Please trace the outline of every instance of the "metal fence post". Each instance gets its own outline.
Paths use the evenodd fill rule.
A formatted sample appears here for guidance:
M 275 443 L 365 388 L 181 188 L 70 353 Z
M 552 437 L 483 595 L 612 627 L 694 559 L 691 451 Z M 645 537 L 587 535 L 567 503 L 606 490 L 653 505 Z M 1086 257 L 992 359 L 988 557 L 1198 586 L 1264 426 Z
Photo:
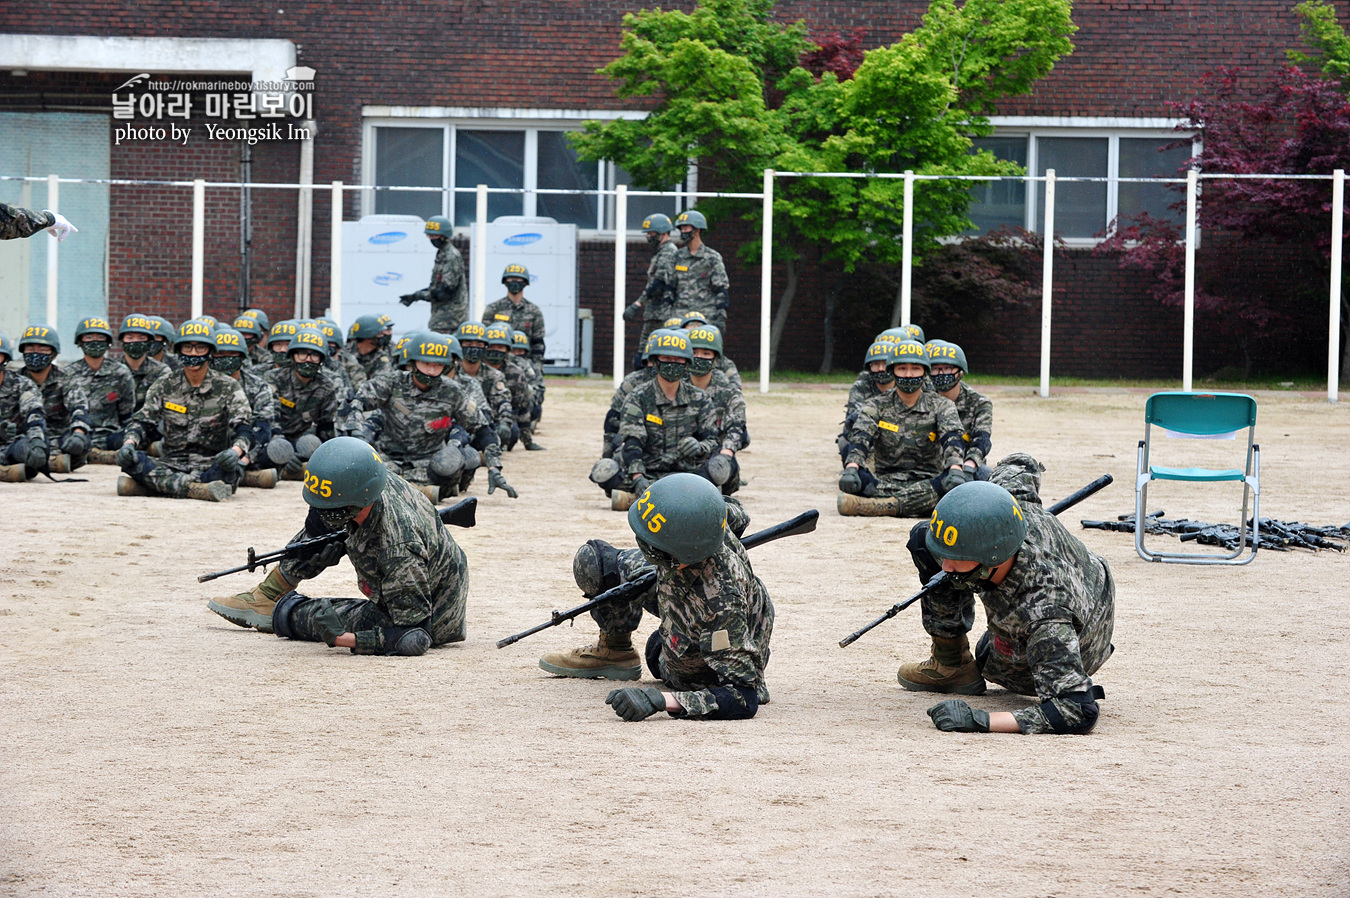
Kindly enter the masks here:
M 914 172 L 907 169 L 904 173 L 903 192 L 903 229 L 901 287 L 901 325 L 911 323 L 912 274 Z
M 203 313 L 204 273 L 204 209 L 205 179 L 193 179 L 192 255 L 191 318 L 200 317 Z
M 334 319 L 341 327 L 342 321 L 341 314 L 342 293 L 341 289 L 342 269 L 343 182 L 335 179 L 332 183 L 332 200 L 330 250 L 330 296 L 327 316 Z
M 1056 174 L 1054 169 L 1046 169 L 1045 176 L 1044 244 L 1042 282 L 1041 351 L 1040 366 L 1040 384 L 1039 395 L 1044 398 L 1049 396 L 1052 306 L 1055 192 Z
M 58 312 L 58 251 L 59 241 L 54 238 L 46 242 L 47 255 L 46 288 L 46 324 L 53 329 L 59 329 Z M 47 194 L 48 210 L 54 213 L 59 212 L 59 177 L 55 174 L 49 174 L 47 178 Z
M 615 204 L 615 255 L 613 328 L 613 383 L 616 391 L 624 378 L 625 326 L 623 314 L 626 303 L 626 255 L 627 243 L 626 238 L 627 206 L 628 202 L 627 185 L 619 183 L 616 187 Z
M 476 188 L 476 214 L 471 243 L 471 254 L 473 273 L 472 308 L 469 320 L 477 321 L 481 319 L 486 302 L 486 273 L 485 269 L 487 256 L 486 231 L 488 208 L 487 184 L 478 184 Z
M 760 333 L 760 393 L 768 393 L 770 388 L 771 346 L 771 328 L 772 324 L 771 303 L 774 169 L 765 169 L 763 179 L 761 286 Z
M 1193 377 L 1194 305 L 1195 279 L 1196 220 L 1196 212 L 1198 188 L 1198 172 L 1192 168 L 1187 172 L 1186 197 L 1184 301 L 1183 352 L 1183 365 L 1182 390 L 1189 393 L 1192 389 Z

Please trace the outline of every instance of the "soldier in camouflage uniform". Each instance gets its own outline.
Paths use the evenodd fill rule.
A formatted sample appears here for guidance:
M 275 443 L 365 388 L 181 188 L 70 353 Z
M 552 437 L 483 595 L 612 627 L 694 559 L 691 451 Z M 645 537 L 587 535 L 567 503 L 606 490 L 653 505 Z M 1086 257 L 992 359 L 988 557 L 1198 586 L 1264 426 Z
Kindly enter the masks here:
M 681 235 L 677 238 L 678 252 L 663 263 L 657 276 L 672 288 L 674 308 L 685 311 L 697 311 L 706 316 L 707 321 L 726 334 L 726 316 L 729 305 L 729 282 L 721 254 L 702 243 L 701 233 L 708 226 L 705 217 L 694 209 L 678 215 L 675 223 Z
M 624 377 L 612 396 L 610 409 L 606 414 L 603 425 L 603 435 L 602 458 L 612 458 L 619 446 L 620 442 L 618 435 L 622 409 L 632 391 L 642 385 L 650 382 L 656 377 L 656 368 L 649 356 L 651 340 L 649 335 L 638 354 L 639 367 Z
M 672 311 L 673 286 L 661 279 L 664 273 L 673 269 L 673 258 L 679 248 L 671 238 L 673 227 L 669 217 L 661 213 L 654 213 L 645 218 L 641 227 L 653 253 L 647 271 L 645 287 L 640 297 L 626 308 L 623 316 L 625 321 L 632 321 L 641 318 L 642 328 L 638 343 L 639 349 L 643 348 L 652 332 L 661 327 Z M 640 369 L 642 360 L 635 356 L 634 367 Z
M 488 468 L 489 494 L 502 487 L 512 499 L 518 495 L 501 474 L 501 452 L 497 434 L 488 419 L 455 378 L 455 337 L 428 331 L 417 334 L 408 345 L 409 370 L 390 373 L 364 385 L 356 396 L 355 409 L 365 418 L 364 438 L 380 451 L 388 468 L 421 489 L 434 504 L 467 488 L 480 464 Z
M 365 315 L 358 318 L 350 327 L 347 336 L 347 348 L 352 351 L 362 382 L 373 379 L 383 373 L 392 369 L 392 364 L 382 342 L 384 327 L 376 316 Z M 357 378 L 354 371 L 350 379 L 355 386 Z
M 546 385 L 541 370 L 535 368 L 528 360 L 529 346 L 529 336 L 518 329 L 512 333 L 511 357 L 523 368 L 533 392 L 533 402 L 530 415 L 532 434 L 536 429 L 542 414 L 542 405 L 546 391 Z
M 429 286 L 419 291 L 401 296 L 399 302 L 407 307 L 418 301 L 428 301 L 432 305 L 427 329 L 452 335 L 469 316 L 469 300 L 466 268 L 461 254 L 451 241 L 452 224 L 446 217 L 437 215 L 427 220 L 423 231 L 437 250 Z
M 47 465 L 48 452 L 42 396 L 35 383 L 17 372 L 5 370 L 14 355 L 13 344 L 0 333 L 0 481 L 19 482 L 32 478 Z
M 48 463 L 52 472 L 67 473 L 85 465 L 91 444 L 90 433 L 92 426 L 89 416 L 87 398 L 79 383 L 58 365 L 54 361 L 60 350 L 60 340 L 56 329 L 35 325 L 26 329 L 17 342 L 25 363 L 18 373 L 34 382 L 42 396 L 48 441 Z
M 68 373 L 80 386 L 86 396 L 91 425 L 89 461 L 100 464 L 115 464 L 115 452 L 123 443 L 123 429 L 136 409 L 136 385 L 130 369 L 118 360 L 105 358 L 112 343 L 113 332 L 106 319 L 91 317 L 82 320 L 76 330 L 75 343 L 84 355 L 69 366 Z
M 227 375 L 209 369 L 209 357 L 214 353 L 216 336 L 204 321 L 187 321 L 180 327 L 175 351 L 182 356 L 184 368 L 151 384 L 146 401 L 125 429 L 126 440 L 116 455 L 124 474 L 118 482 L 118 495 L 156 495 L 219 502 L 230 496 L 244 475 L 242 460 L 251 447 L 250 407 L 241 385 Z M 138 449 L 154 425 L 163 430 L 162 456 L 154 460 Z
M 724 351 L 720 351 L 715 366 L 739 390 L 743 390 L 743 383 L 737 367 L 734 362 L 727 357 Z M 687 330 L 709 324 L 708 319 L 701 312 L 693 311 L 681 315 L 678 327 Z M 745 445 L 749 445 L 748 435 Z
M 893 390 L 895 386 L 895 377 L 892 367 L 896 359 L 894 343 L 877 341 L 870 345 L 866 353 L 864 369 L 850 388 L 841 431 L 836 440 L 842 463 L 846 462 L 849 446 L 848 435 L 855 425 L 858 411 L 864 403 Z
M 728 496 L 741 486 L 740 469 L 736 453 L 749 443 L 745 400 L 741 389 L 730 381 L 715 365 L 722 354 L 722 336 L 713 325 L 706 324 L 686 330 L 694 356 L 690 366 L 690 381 L 693 386 L 705 392 L 716 411 L 717 426 L 721 441 L 717 452 L 711 455 L 699 473 L 715 484 Z
M 350 397 L 339 378 L 323 366 L 328 350 L 322 334 L 312 327 L 301 327 L 290 340 L 288 354 L 291 363 L 289 367 L 273 369 L 264 377 L 276 392 L 278 407 L 278 424 L 282 435 L 294 446 L 295 456 L 282 469 L 282 479 L 300 480 L 304 462 L 320 444 L 336 436 L 338 422 L 345 420 L 349 410 Z
M 143 405 L 148 388 L 154 381 L 170 372 L 169 366 L 151 357 L 151 351 L 157 342 L 154 338 L 154 323 L 146 314 L 132 313 L 124 318 L 118 331 L 118 338 L 122 352 L 122 361 L 131 374 L 135 385 L 135 408 L 139 409 Z
M 520 434 L 514 411 L 511 392 L 501 371 L 485 363 L 487 327 L 477 322 L 465 322 L 459 329 L 457 339 L 463 355 L 459 379 L 473 379 L 478 385 L 484 396 L 485 403 L 480 407 L 486 410 L 498 434 L 503 451 L 509 451 L 519 439 Z
M 523 291 L 530 283 L 531 277 L 525 265 L 513 263 L 506 266 L 501 280 L 508 291 L 507 295 L 491 303 L 485 308 L 482 319 L 485 326 L 504 325 L 511 329 L 524 332 L 529 340 L 528 364 L 534 367 L 536 375 L 542 378 L 545 349 L 545 324 L 542 312 L 537 305 L 524 297 Z
M 1096 724 L 1103 692 L 1090 678 L 1113 653 L 1114 581 L 1106 560 L 1090 552 L 1054 515 L 1042 507 L 1039 492 L 1042 466 L 1027 454 L 1008 455 L 993 470 L 990 482 L 972 482 L 953 489 L 935 508 L 931 521 L 914 526 L 908 546 L 924 583 L 943 569 L 949 578 L 921 599 L 923 626 L 933 639 L 932 657 L 921 663 L 903 665 L 897 674 L 902 687 L 911 690 L 974 695 L 984 694 L 986 679 L 1017 693 L 1036 696 L 1038 704 L 1013 712 L 979 712 L 960 699 L 944 701 L 927 712 L 939 729 L 950 731 L 1085 734 Z M 967 635 L 973 624 L 973 591 L 980 594 L 988 626 L 972 656 Z
M 542 669 L 560 676 L 637 680 L 642 670 L 630 638 L 645 609 L 660 618 L 660 625 L 647 641 L 645 656 L 650 672 L 665 686 L 613 690 L 606 700 L 624 720 L 636 721 L 663 710 L 687 719 L 742 719 L 752 717 L 770 698 L 764 678 L 775 611 L 763 582 L 755 575 L 739 538 L 750 520 L 735 499 L 724 499 L 707 481 L 693 475 L 675 474 L 652 485 L 630 508 L 628 516 L 640 548 L 621 552 L 597 539 L 582 546 L 574 560 L 574 575 L 588 597 L 655 569 L 657 584 L 630 602 L 608 602 L 592 611 L 601 633 L 596 645 L 567 652 L 552 652 L 539 660 Z
M 278 406 L 272 386 L 247 363 L 247 345 L 239 332 L 222 326 L 216 333 L 216 350 L 209 363 L 212 370 L 230 376 L 242 387 L 250 406 L 250 446 L 242 460 L 246 468 L 239 486 L 269 489 L 274 487 L 279 478 L 275 465 L 283 465 L 293 457 L 294 449 L 280 434 L 278 422 Z
M 155 342 L 150 355 L 152 359 L 165 365 L 172 371 L 181 371 L 183 366 L 178 355 L 172 351 L 177 335 L 177 329 L 166 319 L 160 316 L 151 315 L 146 316 L 153 326 L 153 335 Z
M 486 347 L 483 352 L 483 359 L 486 364 L 500 373 L 511 396 L 511 410 L 521 442 L 528 451 L 539 451 L 545 448 L 534 441 L 532 434 L 532 411 L 534 404 L 534 392 L 527 373 L 528 363 L 517 362 L 511 354 L 512 332 L 508 325 L 487 325 L 485 337 Z
M 273 366 L 267 345 L 267 340 L 271 327 L 270 317 L 260 309 L 250 308 L 241 313 L 231 325 L 242 334 L 248 347 L 249 365 L 260 366 L 259 373 Z M 249 322 L 244 324 L 245 319 Z
M 283 560 L 253 591 L 211 601 L 207 607 L 236 624 L 291 638 L 350 648 L 354 654 L 421 656 L 431 647 L 464 640 L 468 574 L 467 560 L 425 497 L 383 464 L 380 456 L 368 445 L 353 437 L 340 437 L 319 448 L 311 458 L 303 494 L 312 511 L 294 540 L 342 529 L 346 538 L 308 559 Z M 352 561 L 364 599 L 312 598 L 294 591 L 299 584 L 338 562 L 344 553 Z
M 0 240 L 27 238 L 45 229 L 61 242 L 68 234 L 79 232 L 76 228 L 60 214 L 46 210 L 36 212 L 23 208 L 0 203 Z
M 896 388 L 866 402 L 859 408 L 853 429 L 848 433 L 844 472 L 840 475 L 838 510 L 842 515 L 874 515 L 919 516 L 928 514 L 946 491 L 973 478 L 962 466 L 963 443 L 961 421 L 950 401 L 921 389 L 928 365 L 924 345 L 911 341 L 896 344 L 896 358 L 891 367 L 896 379 Z M 876 471 L 866 468 L 871 457 Z
M 952 401 L 962 422 L 964 432 L 965 452 L 963 464 L 972 475 L 986 463 L 991 447 L 991 435 L 993 420 L 993 404 L 989 399 L 969 387 L 963 380 L 968 368 L 964 351 L 957 344 L 934 339 L 926 345 L 931 367 L 930 379 L 934 392 Z
M 323 335 L 328 346 L 329 354 L 324 361 L 324 367 L 338 377 L 348 394 L 354 394 L 356 386 L 352 381 L 348 369 L 339 356 L 345 345 L 345 339 L 341 330 L 334 320 L 327 318 L 317 318 L 314 323 L 315 328 Z
M 264 365 L 263 372 L 264 376 L 271 377 L 274 371 L 289 368 L 292 364 L 289 352 L 290 341 L 299 329 L 300 323 L 293 320 L 283 320 L 273 324 L 269 331 L 266 341 L 269 361 Z

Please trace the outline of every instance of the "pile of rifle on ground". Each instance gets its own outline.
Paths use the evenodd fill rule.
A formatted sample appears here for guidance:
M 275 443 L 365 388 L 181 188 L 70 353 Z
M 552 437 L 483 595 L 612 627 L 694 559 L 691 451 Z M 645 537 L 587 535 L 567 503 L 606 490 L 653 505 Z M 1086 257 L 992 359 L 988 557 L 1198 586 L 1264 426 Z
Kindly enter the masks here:
M 1301 548 L 1313 550 L 1331 549 L 1341 553 L 1350 547 L 1350 523 L 1340 527 L 1315 525 L 1261 518 L 1259 522 L 1259 549 L 1281 551 Z M 1146 534 L 1164 534 L 1176 536 L 1183 542 L 1194 541 L 1200 544 L 1221 547 L 1229 551 L 1238 548 L 1240 538 L 1246 547 L 1252 545 L 1252 520 L 1248 520 L 1243 534 L 1235 525 L 1208 523 L 1186 519 L 1167 520 L 1162 510 L 1145 515 L 1145 530 Z M 1114 521 L 1081 520 L 1083 528 L 1132 533 L 1136 531 L 1135 513 L 1121 515 Z

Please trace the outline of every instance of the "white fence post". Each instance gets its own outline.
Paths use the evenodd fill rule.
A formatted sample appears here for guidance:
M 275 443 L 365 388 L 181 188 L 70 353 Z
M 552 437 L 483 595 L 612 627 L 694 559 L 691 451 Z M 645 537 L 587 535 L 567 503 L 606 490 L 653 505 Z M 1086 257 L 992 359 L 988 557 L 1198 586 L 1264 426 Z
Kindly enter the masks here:
M 761 393 L 769 393 L 770 384 L 771 324 L 772 324 L 771 305 L 773 213 L 774 169 L 765 169 L 763 177 L 763 204 L 761 276 L 760 347 L 760 382 L 759 389 Z
M 613 329 L 613 383 L 616 391 L 624 378 L 625 362 L 625 325 L 623 314 L 626 303 L 626 254 L 627 242 L 626 238 L 627 206 L 628 202 L 627 185 L 619 183 L 616 187 L 615 204 L 615 259 Z
M 1047 169 L 1045 173 L 1044 246 L 1042 281 L 1040 384 L 1039 395 L 1044 398 L 1049 396 L 1052 306 L 1055 193 L 1056 174 L 1054 169 Z
M 1194 308 L 1195 276 L 1196 223 L 1196 212 L 1198 188 L 1198 172 L 1191 168 L 1187 173 L 1186 221 L 1185 226 L 1186 243 L 1185 249 L 1184 303 L 1182 391 L 1192 392 L 1193 372 Z
M 46 325 L 54 330 L 59 328 L 58 313 L 58 251 L 59 241 L 54 238 L 46 242 L 47 255 L 46 290 Z M 59 177 L 55 174 L 49 174 L 47 180 L 47 209 L 54 213 L 59 212 Z
M 1345 173 L 1344 169 L 1336 169 L 1333 176 L 1332 220 L 1331 242 L 1328 353 L 1328 401 L 1334 403 L 1338 401 L 1339 373 L 1340 305 L 1341 305 L 1344 197 Z
M 912 272 L 913 226 L 913 206 L 914 172 L 907 169 L 904 173 L 903 194 L 903 231 L 901 285 L 901 325 L 911 323 Z
M 477 321 L 481 319 L 486 302 L 486 286 L 487 282 L 485 269 L 487 256 L 486 231 L 488 208 L 487 184 L 478 184 L 476 188 L 476 214 L 471 243 L 471 255 L 473 274 L 473 285 L 470 320 Z
M 335 179 L 332 183 L 332 202 L 330 248 L 330 296 L 327 316 L 334 319 L 341 327 L 342 297 L 341 287 L 342 275 L 342 235 L 343 213 L 343 182 Z
M 191 318 L 200 317 L 203 313 L 204 271 L 204 211 L 205 179 L 193 179 L 192 255 Z

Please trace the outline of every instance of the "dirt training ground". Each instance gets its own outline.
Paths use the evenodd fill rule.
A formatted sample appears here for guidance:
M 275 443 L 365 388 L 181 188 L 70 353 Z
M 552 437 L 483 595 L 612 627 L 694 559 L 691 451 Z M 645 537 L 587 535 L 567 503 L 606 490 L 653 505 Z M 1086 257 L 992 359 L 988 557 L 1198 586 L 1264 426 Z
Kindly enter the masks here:
M 298 483 L 242 492 L 225 504 L 115 496 L 116 468 L 86 467 L 87 484 L 0 484 L 0 893 L 19 895 L 1000 895 L 1345 895 L 1350 888 L 1350 678 L 1347 673 L 1350 559 L 1331 552 L 1263 553 L 1245 569 L 1144 564 L 1126 534 L 1080 531 L 1087 544 L 1110 561 L 1118 584 L 1115 656 L 1095 678 L 1107 691 L 1098 728 L 1087 738 L 941 734 L 923 713 L 936 699 L 899 690 L 895 667 L 928 652 L 916 607 L 842 651 L 837 641 L 919 586 L 903 545 L 911 521 L 837 517 L 835 433 L 845 395 L 840 389 L 789 389 L 748 397 L 753 444 L 742 458 L 752 531 L 814 506 L 823 512 L 817 533 L 758 548 L 752 558 L 778 609 L 767 679 L 774 699 L 750 722 L 620 721 L 602 701 L 612 683 L 551 679 L 535 666 L 539 654 L 594 639 L 589 618 L 497 651 L 494 641 L 582 601 L 569 569 L 575 547 L 593 536 L 632 546 L 625 521 L 587 480 L 609 394 L 607 382 L 551 381 L 538 453 L 509 453 L 505 473 L 522 498 L 480 495 L 478 528 L 453 532 L 472 564 L 468 640 L 416 659 L 372 658 L 240 630 L 205 610 L 207 597 L 248 588 L 262 576 L 241 574 L 200 586 L 195 575 L 244 562 L 245 547 L 280 548 L 305 516 Z M 1048 400 L 995 387 L 994 455 L 1025 449 L 1044 462 L 1047 504 L 1108 471 L 1117 483 L 1064 515 L 1071 522 L 1129 511 L 1143 394 L 1060 392 Z M 1265 516 L 1327 524 L 1350 521 L 1350 409 L 1294 394 L 1259 396 Z M 1150 508 L 1208 521 L 1236 518 L 1236 504 L 1204 487 L 1156 492 Z M 355 595 L 346 562 L 313 584 L 316 594 Z M 1029 701 L 993 688 L 975 706 L 1010 711 Z M 1159 442 L 1164 451 L 1237 452 L 1233 443 Z

